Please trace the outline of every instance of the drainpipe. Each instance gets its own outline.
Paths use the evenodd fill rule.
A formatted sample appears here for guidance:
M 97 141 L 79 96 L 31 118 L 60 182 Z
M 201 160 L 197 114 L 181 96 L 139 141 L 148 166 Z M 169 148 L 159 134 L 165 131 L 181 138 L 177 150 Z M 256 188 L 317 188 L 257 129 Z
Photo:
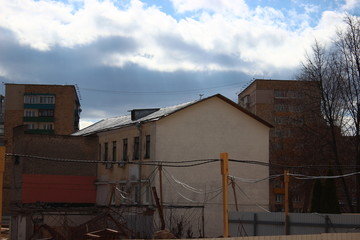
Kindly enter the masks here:
M 139 122 L 136 124 L 137 130 L 138 128 L 139 138 L 139 158 L 138 175 L 139 175 L 138 180 L 139 187 L 138 188 L 138 194 L 139 198 L 138 205 L 141 205 L 142 201 L 141 191 L 142 187 L 141 185 L 142 173 L 142 162 L 143 158 L 142 153 L 142 124 L 143 123 Z

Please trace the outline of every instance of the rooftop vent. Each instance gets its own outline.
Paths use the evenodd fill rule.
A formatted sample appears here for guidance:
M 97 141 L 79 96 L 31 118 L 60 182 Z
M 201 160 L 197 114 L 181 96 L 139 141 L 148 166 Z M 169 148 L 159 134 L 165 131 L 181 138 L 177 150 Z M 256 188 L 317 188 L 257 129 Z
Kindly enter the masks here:
M 153 108 L 151 109 L 135 109 L 131 110 L 131 120 L 134 121 L 135 121 L 151 114 L 159 110 L 161 108 Z

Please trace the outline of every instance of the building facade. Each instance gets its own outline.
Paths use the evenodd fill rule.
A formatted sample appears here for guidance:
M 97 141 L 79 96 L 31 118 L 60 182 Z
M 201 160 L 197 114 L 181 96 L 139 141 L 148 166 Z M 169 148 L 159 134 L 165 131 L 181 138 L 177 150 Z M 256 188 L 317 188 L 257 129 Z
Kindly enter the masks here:
M 292 173 L 297 173 L 296 168 L 290 168 L 293 166 L 302 166 L 316 163 L 320 165 L 319 152 L 322 148 L 312 134 L 315 130 L 317 131 L 323 123 L 319 105 L 321 99 L 317 96 L 316 85 L 312 82 L 285 80 L 268 80 L 256 79 L 245 89 L 238 96 L 238 103 L 253 113 L 271 123 L 274 127 L 270 132 L 270 163 L 273 165 L 270 168 L 270 175 L 284 174 L 284 170 L 291 170 Z M 312 186 L 312 181 L 298 181 L 291 179 L 290 198 L 289 204 L 292 212 L 307 212 L 310 206 Z M 284 211 L 284 186 L 282 177 L 277 177 L 270 180 L 270 211 Z M 300 172 L 304 174 L 304 169 Z M 305 191 L 310 194 L 304 194 Z
M 229 211 L 236 210 L 234 192 L 239 195 L 238 208 L 243 211 L 263 211 L 259 207 L 268 209 L 268 182 L 267 178 L 269 173 L 267 165 L 269 156 L 269 129 L 271 125 L 240 107 L 235 103 L 220 95 L 214 96 L 197 101 L 170 107 L 154 109 L 133 110 L 131 115 L 106 119 L 99 122 L 74 134 L 84 136 L 96 134 L 99 138 L 99 158 L 103 163 L 98 165 L 97 180 L 97 205 L 111 205 L 135 204 L 155 206 L 152 195 L 152 187 L 156 189 L 163 207 L 186 207 L 190 209 L 201 206 L 204 210 L 204 228 L 198 228 L 199 223 L 193 219 L 190 226 L 195 234 L 201 233 L 202 237 L 222 235 L 222 188 L 220 164 L 219 160 L 221 152 L 228 152 L 231 159 L 229 166 L 230 173 L 237 184 L 238 188 L 229 191 Z M 192 218 L 186 214 L 181 214 L 173 222 Z M 242 160 L 250 160 L 257 161 L 260 165 L 245 164 Z M 248 183 L 243 179 L 266 179 L 263 181 Z M 168 220 L 165 227 L 171 230 L 171 220 Z M 163 214 L 169 216 L 171 210 Z
M 69 135 L 79 129 L 80 107 L 80 103 L 75 86 L 71 85 L 47 85 L 25 84 L 5 84 L 4 129 L 4 140 L 7 153 L 12 153 L 13 149 L 13 129 L 24 124 L 26 127 L 26 133 L 60 135 Z M 9 214 L 10 191 L 10 187 L 12 172 L 12 164 L 10 159 L 6 158 L 5 164 L 4 183 L 4 196 L 3 203 L 4 209 L 3 214 Z

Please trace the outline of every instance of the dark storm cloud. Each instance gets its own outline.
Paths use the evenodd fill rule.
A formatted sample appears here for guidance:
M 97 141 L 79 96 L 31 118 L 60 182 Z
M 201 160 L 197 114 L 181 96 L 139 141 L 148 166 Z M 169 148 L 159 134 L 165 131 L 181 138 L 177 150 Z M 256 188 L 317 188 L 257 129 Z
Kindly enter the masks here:
M 175 53 L 175 54 L 181 52 L 182 57 L 185 55 L 187 60 L 197 63 L 201 65 L 206 65 L 215 64 L 221 66 L 225 68 L 233 68 L 241 66 L 244 67 L 249 67 L 252 63 L 244 61 L 240 58 L 239 59 L 239 54 L 232 54 L 228 55 L 223 53 L 217 53 L 215 49 L 215 51 L 209 51 L 205 50 L 202 46 L 199 46 L 195 44 L 188 43 L 182 39 L 178 36 L 172 35 L 161 35 L 156 39 L 162 47 L 170 54 Z
M 162 107 L 198 99 L 200 94 L 207 96 L 220 93 L 236 101 L 236 92 L 240 91 L 241 87 L 253 77 L 239 72 L 231 71 L 226 72 L 206 71 L 184 71 L 164 72 L 149 70 L 134 64 L 127 64 L 121 68 L 102 65 L 101 60 L 104 55 L 113 53 L 124 54 L 136 51 L 137 47 L 136 42 L 129 38 L 115 37 L 101 38 L 90 44 L 74 48 L 69 48 L 54 46 L 48 51 L 39 51 L 28 46 L 18 44 L 17 40 L 11 32 L 0 28 L 0 72 L 4 68 L 7 75 L 0 77 L 2 82 L 19 83 L 50 84 L 76 84 L 80 90 L 83 119 L 98 119 L 127 114 L 127 110 L 135 108 Z M 192 60 L 205 58 L 207 63 L 215 62 L 219 64 L 229 65 L 238 64 L 236 59 L 220 54 L 210 54 L 190 45 L 186 45 L 182 41 L 164 40 L 164 44 L 170 51 L 172 47 L 188 53 Z

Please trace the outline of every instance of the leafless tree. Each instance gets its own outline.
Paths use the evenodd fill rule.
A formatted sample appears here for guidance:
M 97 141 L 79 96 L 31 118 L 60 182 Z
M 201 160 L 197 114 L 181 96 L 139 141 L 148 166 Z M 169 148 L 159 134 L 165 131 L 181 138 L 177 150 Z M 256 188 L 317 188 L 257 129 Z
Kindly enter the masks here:
M 314 94 L 315 97 L 320 98 L 320 109 L 326 124 L 324 127 L 328 128 L 330 134 L 329 141 L 332 153 L 332 161 L 329 163 L 333 164 L 339 175 L 343 174 L 342 170 L 340 167 L 341 163 L 339 153 L 339 134 L 340 136 L 345 123 L 346 109 L 347 104 L 343 97 L 344 88 L 343 79 L 343 62 L 339 58 L 337 49 L 332 47 L 330 48 L 326 48 L 316 41 L 312 48 L 312 55 L 307 54 L 306 59 L 298 76 L 298 80 L 317 82 L 318 84 L 318 94 Z M 349 210 L 353 213 L 353 210 L 351 198 L 347 184 L 344 178 L 341 178 L 341 183 Z M 318 100 L 314 98 L 314 102 L 318 102 Z
M 347 134 L 353 136 L 353 142 L 356 155 L 356 171 L 360 172 L 360 18 L 354 17 L 348 14 L 345 18 L 346 29 L 338 32 L 335 46 L 338 52 L 337 57 L 342 64 L 341 69 L 341 78 L 338 79 L 343 85 L 342 93 L 344 101 L 346 103 L 345 110 L 346 110 L 345 117 L 349 120 L 347 126 L 343 129 L 347 131 Z M 360 213 L 360 175 L 357 175 L 356 182 L 356 191 L 357 207 L 356 211 Z

